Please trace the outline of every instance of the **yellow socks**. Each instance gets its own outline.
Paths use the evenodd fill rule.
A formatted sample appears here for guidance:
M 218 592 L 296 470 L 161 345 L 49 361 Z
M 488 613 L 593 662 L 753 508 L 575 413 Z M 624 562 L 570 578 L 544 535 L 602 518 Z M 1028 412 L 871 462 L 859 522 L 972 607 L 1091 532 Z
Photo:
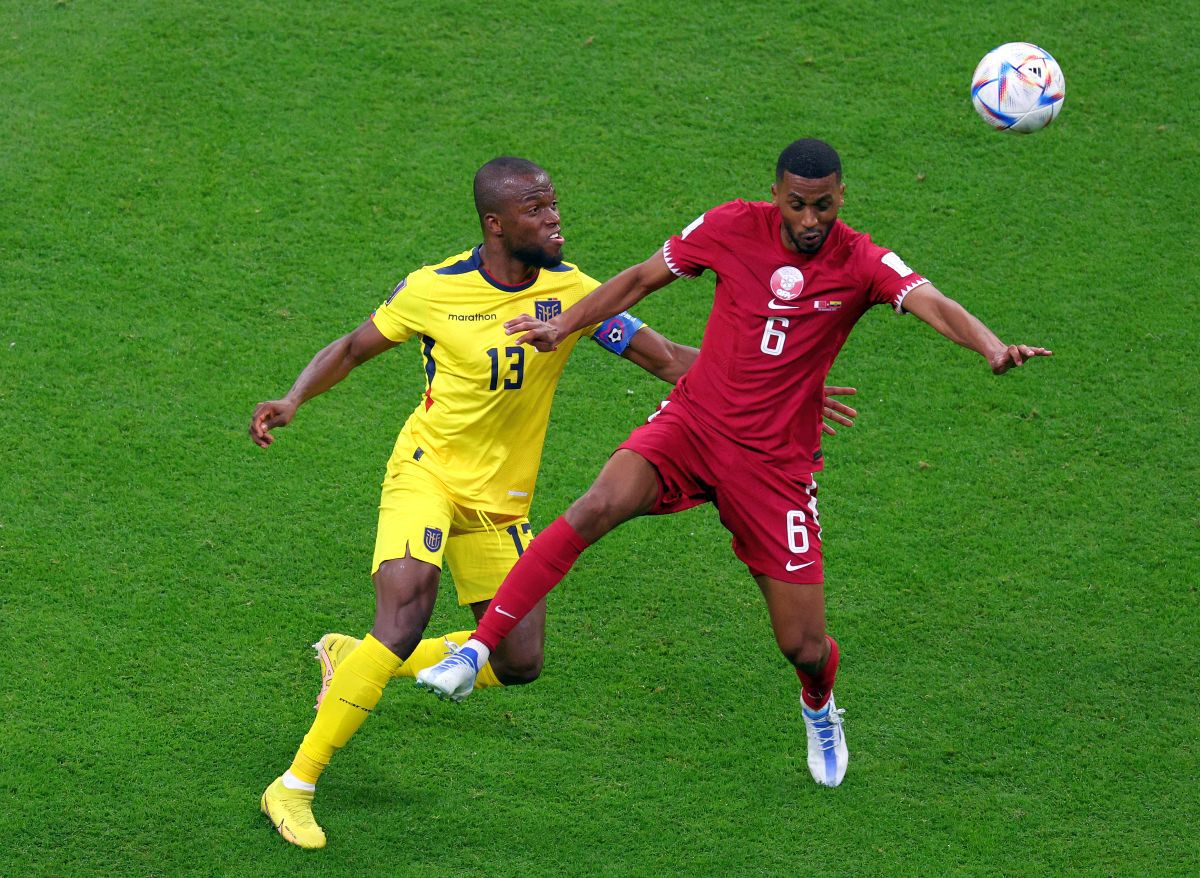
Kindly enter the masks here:
M 337 749 L 341 748 L 357 730 L 380 699 L 384 687 L 402 660 L 369 633 L 359 647 L 345 657 L 339 664 L 313 724 L 301 745 L 290 770 L 303 781 L 315 783 Z
M 470 638 L 472 631 L 460 631 L 421 641 L 407 660 L 403 661 L 370 634 L 356 647 L 353 640 L 337 655 L 336 670 L 313 724 L 301 745 L 291 767 L 292 773 L 302 781 L 315 784 L 336 750 L 341 748 L 357 730 L 378 702 L 387 683 L 393 677 L 414 677 L 421 669 L 435 665 L 447 655 L 446 640 L 461 646 Z M 475 688 L 503 686 L 488 662 L 478 673 Z
M 428 638 L 421 641 L 413 652 L 393 674 L 393 676 L 414 678 L 419 671 L 436 664 L 447 656 L 446 640 L 461 646 L 470 638 L 472 631 L 457 631 L 440 637 Z M 474 688 L 483 688 L 503 685 L 496 676 L 489 662 L 479 671 Z

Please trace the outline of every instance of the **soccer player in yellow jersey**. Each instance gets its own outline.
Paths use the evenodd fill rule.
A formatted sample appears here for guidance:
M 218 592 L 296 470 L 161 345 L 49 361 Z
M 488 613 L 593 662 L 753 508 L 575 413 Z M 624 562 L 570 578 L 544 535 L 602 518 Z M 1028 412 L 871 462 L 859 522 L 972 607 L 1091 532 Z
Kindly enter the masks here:
M 555 190 L 546 171 L 526 160 L 502 156 L 483 165 L 474 178 L 474 198 L 484 237 L 480 246 L 409 274 L 365 323 L 317 353 L 283 399 L 258 404 L 249 427 L 253 440 L 264 449 L 274 441 L 270 430 L 289 424 L 301 404 L 335 385 L 357 366 L 412 337 L 419 339 L 426 375 L 425 393 L 398 436 L 383 482 L 372 572 L 376 595 L 375 623 L 362 642 L 328 634 L 316 645 L 326 673 L 316 717 L 290 768 L 265 790 L 260 807 L 287 841 L 306 848 L 321 848 L 327 839 L 310 810 L 316 783 L 335 751 L 345 744 L 376 705 L 388 680 L 435 664 L 447 653 L 446 641 L 465 642 L 470 630 L 421 640 L 434 606 L 444 554 L 462 604 L 470 604 L 477 620 L 532 536 L 528 515 L 554 393 L 565 362 L 576 342 L 585 334 L 671 384 L 694 362 L 697 349 L 673 343 L 626 313 L 569 335 L 552 354 L 536 354 L 507 337 L 503 323 L 525 313 L 548 321 L 599 285 L 561 257 L 563 240 Z M 544 601 L 517 626 L 479 673 L 482 685 L 522 684 L 536 679 L 542 666 L 545 614 Z M 846 425 L 855 413 L 846 405 L 827 400 L 826 416 Z

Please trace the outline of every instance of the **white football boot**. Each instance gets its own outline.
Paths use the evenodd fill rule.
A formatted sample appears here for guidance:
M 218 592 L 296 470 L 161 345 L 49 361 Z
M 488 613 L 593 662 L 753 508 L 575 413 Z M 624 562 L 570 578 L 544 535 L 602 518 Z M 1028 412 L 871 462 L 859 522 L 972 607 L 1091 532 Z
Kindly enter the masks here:
M 459 647 L 455 644 L 447 642 L 453 649 L 452 653 L 436 665 L 423 669 L 417 673 L 415 685 L 419 688 L 426 689 L 440 698 L 458 702 L 464 700 L 472 691 L 481 664 L 479 655 L 474 648 L 467 646 Z
M 831 692 L 827 705 L 814 712 L 802 700 L 802 712 L 807 733 L 808 765 L 810 772 L 817 783 L 824 786 L 835 787 L 841 783 L 845 775 L 848 762 L 848 751 L 842 726 L 844 710 L 837 709 Z

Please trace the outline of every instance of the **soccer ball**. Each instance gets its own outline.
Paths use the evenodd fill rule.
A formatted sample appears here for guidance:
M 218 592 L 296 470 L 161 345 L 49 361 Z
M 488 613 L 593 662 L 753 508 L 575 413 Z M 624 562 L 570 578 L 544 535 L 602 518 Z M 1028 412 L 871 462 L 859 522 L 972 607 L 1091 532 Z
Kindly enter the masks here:
M 1049 53 L 1035 45 L 1023 42 L 1014 42 L 999 46 L 984 56 L 976 69 L 972 80 L 971 95 L 975 109 L 988 124 L 1001 131 L 1031 133 L 1044 128 L 1059 114 L 1065 94 L 1065 81 L 1059 65 Z

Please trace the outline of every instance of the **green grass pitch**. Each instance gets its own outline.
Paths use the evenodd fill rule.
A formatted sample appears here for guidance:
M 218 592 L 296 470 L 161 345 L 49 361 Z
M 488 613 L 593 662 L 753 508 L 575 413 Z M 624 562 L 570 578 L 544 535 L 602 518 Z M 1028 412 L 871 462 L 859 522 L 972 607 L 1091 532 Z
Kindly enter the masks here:
M 818 871 L 851 876 L 1189 876 L 1200 872 L 1200 561 L 1199 257 L 1200 139 L 1195 120 L 1200 7 L 1190 2 L 1021 4 L 514 2 L 506 4 L 7 0 L 0 20 L 0 876 L 779 876 Z M 396 432 L 424 385 L 416 346 L 401 347 L 307 407 L 267 453 L 245 435 L 254 402 L 281 394 L 315 350 L 361 321 L 407 271 L 477 243 L 469 176 L 495 154 L 527 155 L 552 171 L 562 199 L 568 258 L 601 279 L 644 257 L 704 209 L 732 197 L 765 197 L 778 150 L 797 136 L 823 136 L 843 153 L 849 222 L 894 249 L 1008 340 L 1050 346 L 1057 356 L 1001 378 L 918 323 L 875 309 L 854 332 L 831 377 L 860 387 L 858 425 L 827 442 L 822 488 L 830 626 L 845 650 L 838 690 L 853 759 L 843 788 L 820 790 L 807 777 L 794 677 L 774 647 L 762 602 L 710 508 L 628 525 L 590 551 L 551 599 L 547 670 L 536 685 L 447 705 L 398 684 L 324 778 L 316 805 L 331 845 L 315 854 L 286 846 L 257 811 L 260 790 L 285 767 L 311 719 L 318 677 L 307 646 L 326 630 L 366 631 L 374 602 L 368 577 L 379 479 Z M 542 527 L 586 487 L 608 453 L 665 393 L 649 376 L 589 345 L 577 351 L 559 392 L 532 520 Z M 1044 44 L 1065 68 L 1066 107 L 1051 128 L 1026 138 L 993 133 L 970 109 L 968 78 L 985 51 L 1012 39 Z M 675 284 L 643 303 L 637 314 L 675 339 L 699 342 L 712 280 Z M 432 627 L 468 626 L 446 592 Z

